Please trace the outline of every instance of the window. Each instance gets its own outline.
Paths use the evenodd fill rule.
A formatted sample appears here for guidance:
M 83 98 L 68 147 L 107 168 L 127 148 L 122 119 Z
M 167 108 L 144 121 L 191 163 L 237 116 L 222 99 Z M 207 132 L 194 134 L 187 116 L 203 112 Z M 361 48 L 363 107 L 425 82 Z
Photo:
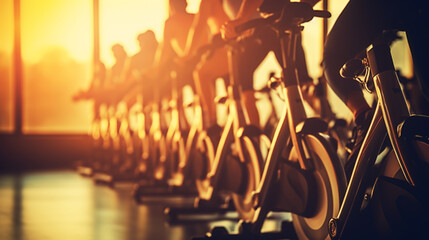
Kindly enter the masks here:
M 13 54 L 12 56 L 13 48 L 13 31 L 14 33 L 13 24 L 13 0 L 4 0 L 0 9 L 0 37 L 0 60 L 0 132 L 11 132 L 14 130 L 13 105 L 13 84 L 12 78 Z
M 89 103 L 77 103 L 72 101 L 72 96 L 80 89 L 86 88 L 90 80 L 90 65 L 92 50 L 92 7 L 91 2 L 86 0 L 62 1 L 43 0 L 41 1 L 21 0 L 21 34 L 23 66 L 23 133 L 72 133 L 88 131 L 91 117 L 91 109 Z

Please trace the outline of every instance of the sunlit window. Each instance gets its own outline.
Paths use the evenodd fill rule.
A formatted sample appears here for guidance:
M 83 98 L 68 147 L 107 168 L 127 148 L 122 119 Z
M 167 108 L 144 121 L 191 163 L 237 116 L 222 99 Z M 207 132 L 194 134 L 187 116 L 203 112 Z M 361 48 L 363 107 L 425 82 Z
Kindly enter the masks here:
M 131 0 L 118 1 L 114 0 L 99 0 L 100 8 L 100 46 L 101 58 L 105 63 L 107 67 L 113 64 L 114 59 L 110 49 L 116 43 L 122 44 L 129 55 L 135 54 L 139 49 L 137 39 L 137 35 L 149 29 L 154 31 L 158 40 L 161 40 L 164 22 L 167 16 L 167 1 L 155 1 L 145 0 L 141 1 Z
M 90 104 L 77 104 L 72 101 L 72 96 L 81 88 L 86 87 L 90 78 L 90 62 L 92 50 L 92 3 L 86 0 L 64 1 L 45 0 L 41 1 L 21 0 L 22 55 L 24 63 L 23 92 L 23 133 L 60 133 L 87 132 L 91 117 Z
M 13 132 L 13 96 L 12 73 L 12 65 L 13 57 L 12 59 L 13 39 L 13 0 L 2 0 L 0 10 L 0 79 L 0 132 Z
M 72 102 L 72 96 L 82 89 L 86 89 L 90 85 L 92 73 L 91 65 L 93 48 L 92 7 L 92 1 L 83 0 L 71 1 L 63 1 L 45 0 L 39 1 L 21 0 L 22 30 L 22 50 L 24 62 L 24 85 L 23 128 L 25 133 L 87 132 L 93 115 L 90 101 Z M 157 2 L 128 0 L 124 1 L 99 0 L 100 24 L 100 51 L 101 59 L 109 68 L 113 63 L 113 57 L 110 50 L 112 45 L 116 43 L 122 44 L 130 56 L 138 50 L 136 35 L 148 29 L 154 30 L 158 38 L 162 37 L 163 24 L 167 14 L 166 1 Z

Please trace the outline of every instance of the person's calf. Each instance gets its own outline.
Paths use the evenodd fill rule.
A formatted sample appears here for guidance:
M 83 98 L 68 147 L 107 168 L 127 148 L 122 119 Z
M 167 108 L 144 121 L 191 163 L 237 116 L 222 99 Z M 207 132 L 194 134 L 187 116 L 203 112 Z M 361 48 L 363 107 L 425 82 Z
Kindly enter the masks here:
M 259 127 L 260 125 L 260 121 L 259 114 L 258 110 L 256 106 L 256 99 L 253 90 L 246 90 L 241 93 L 242 101 L 243 104 L 245 109 L 247 121 L 251 124 Z

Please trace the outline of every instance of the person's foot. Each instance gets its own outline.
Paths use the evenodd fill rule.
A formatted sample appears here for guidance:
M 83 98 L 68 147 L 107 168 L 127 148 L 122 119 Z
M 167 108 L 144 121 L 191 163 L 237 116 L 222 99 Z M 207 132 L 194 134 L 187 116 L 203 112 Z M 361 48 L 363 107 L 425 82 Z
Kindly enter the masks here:
M 345 166 L 345 170 L 347 178 L 350 179 L 351 174 L 353 170 L 358 154 L 371 122 L 374 113 L 373 109 L 368 109 L 357 117 L 355 121 L 356 126 L 353 128 L 352 136 L 349 141 L 346 145 L 346 147 L 350 153 L 346 162 Z

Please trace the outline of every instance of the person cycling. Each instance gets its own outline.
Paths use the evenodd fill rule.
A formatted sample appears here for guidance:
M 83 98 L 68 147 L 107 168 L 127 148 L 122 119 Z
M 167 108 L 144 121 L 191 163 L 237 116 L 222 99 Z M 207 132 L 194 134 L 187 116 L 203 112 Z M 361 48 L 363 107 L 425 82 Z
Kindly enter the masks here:
M 252 31 L 254 32 L 248 31 L 249 36 L 260 40 L 260 44 L 246 45 L 247 49 L 239 59 L 241 67 L 240 70 L 240 74 L 242 75 L 241 82 L 246 87 L 251 87 L 252 83 L 252 78 L 254 70 L 262 61 L 269 51 L 273 51 L 276 56 L 277 60 L 281 65 L 282 61 L 279 43 L 278 44 L 277 34 L 267 27 Z M 262 5 L 270 5 L 270 2 L 266 3 L 267 0 L 243 0 L 236 15 L 235 19 L 225 22 L 222 26 L 221 31 L 223 39 L 228 39 L 237 37 L 236 27 L 242 24 L 256 16 L 259 16 L 258 11 Z M 307 66 L 305 54 L 302 44 L 297 46 L 296 59 L 299 78 L 303 97 L 310 105 L 315 104 L 313 83 L 313 79 L 309 76 Z M 305 2 L 313 6 L 321 0 L 302 0 L 299 2 Z M 301 43 L 301 40 L 297 41 Z
M 122 84 L 115 89 L 121 97 L 126 97 L 122 100 L 126 100 L 129 106 L 135 103 L 137 96 L 141 94 L 143 90 L 143 94 L 146 100 L 153 99 L 150 83 L 146 82 L 140 82 L 140 75 L 152 67 L 155 61 L 156 52 L 158 47 L 158 42 L 155 36 L 155 33 L 151 30 L 147 30 L 137 35 L 137 39 L 139 47 L 139 51 L 130 57 L 126 62 L 123 71 L 121 75 L 122 80 Z M 140 85 L 138 87 L 134 87 L 136 82 L 139 82 L 144 85 Z
M 235 38 L 237 34 L 234 29 L 234 27 L 246 21 L 260 16 L 257 9 L 263 0 L 246 0 L 240 1 L 226 0 L 222 1 L 212 0 L 206 0 L 201 2 L 200 8 L 189 36 L 187 46 L 184 52 L 189 54 L 196 50 L 197 46 L 201 46 L 203 33 L 208 29 L 213 37 L 219 37 L 220 32 L 224 39 Z M 238 77 L 237 81 L 240 85 L 242 89 L 241 97 L 250 123 L 257 126 L 260 126 L 259 115 L 253 89 L 253 73 L 268 53 L 269 51 L 273 51 L 276 55 L 278 61 L 281 62 L 280 46 L 277 40 L 276 32 L 269 28 L 263 28 L 246 33 L 241 42 L 243 51 L 238 53 Z M 194 76 L 197 90 L 202 99 L 203 106 L 206 110 L 208 121 L 207 127 L 213 125 L 216 121 L 216 114 L 214 105 L 212 104 L 214 96 L 213 83 L 203 85 L 203 81 L 212 81 L 216 78 L 226 76 L 228 72 L 226 49 L 221 48 L 217 50 L 211 57 L 198 66 Z M 303 64 L 299 64 L 299 70 L 300 78 L 305 82 L 312 82 L 312 80 L 308 75 L 303 49 L 299 48 L 297 59 Z
M 192 70 L 186 66 L 178 66 L 175 61 L 182 52 L 181 52 L 185 47 L 186 42 L 189 30 L 190 29 L 195 15 L 186 11 L 187 5 L 187 0 L 169 0 L 169 16 L 164 24 L 163 41 L 158 49 L 157 56 L 155 63 L 155 67 L 152 71 L 152 77 L 159 80 L 160 84 L 157 86 L 160 90 L 161 98 L 170 98 L 172 85 L 170 79 L 170 75 L 171 71 L 175 71 L 178 82 L 177 89 L 181 89 L 186 85 L 191 85 L 193 88 L 192 77 Z
M 429 84 L 427 74 L 423 69 L 427 57 L 429 53 L 428 40 L 429 33 L 427 13 L 428 13 L 427 6 L 423 0 L 408 1 L 404 0 L 350 0 L 343 10 L 328 34 L 324 49 L 323 64 L 324 72 L 328 83 L 334 91 L 350 110 L 353 114 L 356 126 L 352 140 L 352 148 L 349 160 L 346 164 L 346 174 L 350 176 L 357 154 L 370 123 L 371 117 L 373 112 L 364 97 L 359 83 L 350 79 L 343 79 L 339 74 L 340 68 L 349 60 L 355 57 L 361 53 L 371 44 L 387 30 L 401 30 L 406 32 L 414 64 L 415 75 L 420 81 L 421 86 L 424 93 L 429 97 Z

